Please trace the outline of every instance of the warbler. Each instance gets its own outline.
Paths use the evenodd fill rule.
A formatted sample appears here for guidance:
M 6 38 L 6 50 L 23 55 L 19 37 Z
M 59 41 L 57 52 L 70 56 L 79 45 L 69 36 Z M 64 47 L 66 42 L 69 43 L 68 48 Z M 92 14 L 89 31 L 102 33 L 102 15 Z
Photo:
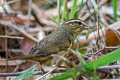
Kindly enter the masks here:
M 57 54 L 62 51 L 66 51 L 70 46 L 72 42 L 73 43 L 75 38 L 76 38 L 79 33 L 86 29 L 88 29 L 91 27 L 87 27 L 89 26 L 81 20 L 77 19 L 78 20 L 70 20 L 66 21 L 54 31 L 41 40 L 38 44 L 32 47 L 29 53 L 29 55 L 15 58 L 17 59 L 21 59 L 30 60 L 38 61 L 42 64 L 50 60 L 51 58 L 52 60 L 52 56 L 50 55 Z

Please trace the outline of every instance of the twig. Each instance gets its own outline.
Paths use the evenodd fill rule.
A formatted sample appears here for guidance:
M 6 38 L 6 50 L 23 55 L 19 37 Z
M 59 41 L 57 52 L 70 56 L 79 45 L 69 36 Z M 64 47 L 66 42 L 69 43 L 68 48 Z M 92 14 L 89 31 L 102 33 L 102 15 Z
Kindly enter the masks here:
M 58 20 L 57 18 L 58 22 L 57 20 L 58 24 L 60 21 L 60 14 L 61 6 L 60 8 L 61 4 L 61 1 L 59 0 L 57 0 L 57 4 L 58 16 Z
M 109 66 L 102 66 L 96 69 L 100 70 L 111 69 L 116 69 L 120 68 L 120 65 L 111 65 Z M 11 73 L 0 73 L 0 77 L 14 76 L 17 76 L 24 73 L 24 70 L 23 72 L 19 72 Z M 70 69 L 62 68 L 64 69 L 57 69 L 54 71 L 52 72 L 51 70 L 52 73 L 57 73 L 64 72 Z M 35 74 L 33 75 L 40 75 L 45 74 L 51 71 L 46 71 L 43 73 L 43 71 L 35 71 Z M 54 69 L 53 68 L 53 70 L 54 70 Z
M 48 18 L 49 16 L 47 15 L 52 14 L 50 12 L 48 13 L 40 9 L 36 4 L 32 3 L 31 7 L 35 15 L 37 16 L 40 23 L 49 25 L 50 26 L 56 26 L 56 24 L 50 20 L 48 20 Z M 54 13 L 53 14 L 58 12 L 56 11 L 57 12 L 53 11 Z M 44 13 L 44 17 L 43 15 Z M 48 10 L 47 9 L 47 11 L 48 11 Z M 42 18 L 41 19 L 41 17 L 42 17 Z
M 120 46 L 116 47 L 105 47 L 105 49 L 116 49 L 120 48 Z
M 11 21 L 4 21 L 0 20 L 0 24 L 5 25 L 8 27 L 12 27 L 18 31 L 23 34 L 27 37 L 28 37 L 32 40 L 36 42 L 40 42 L 38 40 L 26 32 L 25 31 L 25 30 L 18 28 L 22 26 L 18 25 L 13 24 Z
M 0 35 L 0 38 L 5 38 L 16 39 L 25 39 L 22 37 L 12 36 L 4 35 Z
M 90 54 L 85 54 L 86 56 L 91 55 L 95 55 L 100 52 L 104 50 L 105 48 L 103 46 L 103 48 L 94 53 Z
M 68 63 L 70 63 L 70 62 L 67 58 L 63 57 L 67 54 L 63 54 L 62 56 L 56 55 L 55 54 L 50 56 L 54 57 L 55 60 L 57 56 L 59 58 L 56 62 L 56 65 L 54 66 L 58 66 L 60 61 L 63 60 Z M 53 66 L 53 63 L 56 61 L 53 61 L 52 64 Z
M 6 73 L 8 69 L 8 39 L 6 37 L 5 42 L 5 49 L 6 55 L 5 53 L 6 60 L 6 64 L 5 69 Z M 5 36 L 9 35 L 8 34 L 7 26 L 5 24 Z M 8 12 L 7 11 L 5 7 L 3 6 L 2 6 L 5 12 L 5 14 L 6 16 Z M 6 2 L 6 0 L 3 2 L 5 2 L 4 5 Z
M 93 40 L 97 37 L 99 37 L 97 35 L 97 31 L 90 33 L 88 39 L 86 41 L 86 36 L 80 37 L 80 39 L 79 40 L 81 44 L 83 43 L 87 43 Z M 119 25 L 120 27 L 120 21 L 117 22 L 108 26 L 108 28 L 110 28 L 116 30 L 120 29 Z M 103 26 L 103 28 L 99 30 L 100 34 L 100 38 L 102 35 L 104 31 L 104 35 L 105 33 L 105 28 Z M 118 31 L 118 33 L 119 33 L 119 32 Z M 97 36 L 94 36 L 95 35 Z
M 82 20 L 85 20 L 91 16 L 89 15 L 91 14 L 87 13 L 82 17 L 81 16 Z M 103 0 L 101 0 L 99 4 L 100 6 L 100 7 L 105 3 L 108 1 L 106 0 L 101 1 Z M 92 12 L 90 13 L 94 13 L 94 10 L 93 9 L 89 10 Z
M 62 17 L 62 22 L 64 22 L 65 13 L 66 9 L 66 6 L 67 0 L 65 0 L 64 3 L 64 5 Z
M 8 67 L 8 39 L 6 37 L 5 41 L 5 49 L 6 55 L 5 53 L 6 57 L 6 65 L 5 68 L 7 73 Z M 7 30 L 7 26 L 5 26 L 5 36 L 7 36 L 8 32 Z
M 100 52 L 106 49 L 116 49 L 120 48 L 119 46 L 117 47 L 103 47 L 103 48 L 98 50 L 97 52 L 90 54 L 85 54 L 85 56 L 91 55 L 95 55 Z
M 24 73 L 25 72 L 17 72 L 13 73 L 0 73 L 1 78 L 2 77 L 13 76 L 17 76 Z M 44 72 L 40 71 L 36 71 L 35 74 L 43 75 L 41 74 Z M 45 73 L 46 73 L 46 72 L 45 71 Z
M 99 70 L 107 69 L 116 69 L 120 68 L 120 65 L 111 65 L 109 66 L 102 66 L 97 69 L 101 69 Z
M 22 50 L 18 49 L 10 49 L 8 50 L 16 53 L 22 53 Z M 5 49 L 0 49 L 0 52 L 5 52 Z
M 14 3 L 18 1 L 20 0 L 16 0 L 8 1 L 8 2 L 5 0 L 2 1 L 6 2 L 2 5 L 6 5 Z
M 27 3 L 29 3 L 28 8 L 28 21 L 26 25 L 26 26 L 27 32 L 30 25 L 30 19 L 31 13 L 32 7 L 31 9 L 32 4 L 32 0 L 28 0 L 30 1 Z
M 41 29 L 46 32 L 53 31 L 54 29 L 54 27 L 50 27 L 46 26 L 47 27 L 40 27 L 40 26 L 36 28 L 29 28 L 29 31 L 27 32 L 39 32 L 40 30 Z
M 9 73 L 0 73 L 0 77 L 15 76 L 16 76 L 20 75 L 24 73 L 24 71 L 21 72 Z M 35 71 L 35 74 L 33 75 L 42 75 L 47 73 L 51 71 L 44 71 L 44 74 L 43 71 Z M 67 71 L 67 69 L 60 69 L 53 71 L 53 73 L 58 73 Z
M 77 55 L 79 54 L 74 50 L 72 49 L 67 49 L 70 51 L 76 55 Z M 88 56 L 81 54 L 83 57 L 88 58 L 90 58 Z M 77 56 L 78 58 L 79 60 L 79 57 Z
M 58 68 L 56 67 L 54 68 L 48 72 L 44 74 L 44 75 L 39 78 L 39 80 L 43 79 L 44 77 L 51 73 Z

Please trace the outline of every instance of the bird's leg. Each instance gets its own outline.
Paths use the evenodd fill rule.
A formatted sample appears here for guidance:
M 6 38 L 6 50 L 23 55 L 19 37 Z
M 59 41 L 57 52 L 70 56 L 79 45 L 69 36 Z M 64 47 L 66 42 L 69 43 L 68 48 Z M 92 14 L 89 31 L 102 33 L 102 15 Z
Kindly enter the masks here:
M 67 54 L 64 56 L 69 56 L 70 50 L 69 49 L 71 49 L 73 44 L 71 41 L 69 48 L 68 49 L 68 50 Z
M 44 70 L 41 63 L 39 61 L 40 65 L 40 70 L 42 71 L 42 75 L 43 75 L 45 71 Z
M 66 59 L 66 54 L 70 53 L 68 52 L 70 51 L 66 51 L 64 52 L 60 52 L 62 53 L 60 54 L 65 53 L 59 57 L 60 56 L 58 56 L 60 59 L 59 58 L 56 64 L 57 67 L 63 67 L 61 68 L 65 67 L 63 68 L 67 67 L 67 65 L 69 62 L 67 58 Z
M 73 43 L 71 41 L 69 48 L 68 49 L 72 48 Z

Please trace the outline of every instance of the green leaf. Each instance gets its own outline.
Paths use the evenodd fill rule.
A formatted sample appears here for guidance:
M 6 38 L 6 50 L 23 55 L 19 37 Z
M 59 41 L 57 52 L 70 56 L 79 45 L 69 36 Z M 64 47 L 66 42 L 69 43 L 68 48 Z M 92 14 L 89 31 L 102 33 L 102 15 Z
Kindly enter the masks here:
M 77 55 L 82 63 L 82 64 L 86 64 L 86 62 L 79 51 L 78 48 L 76 49 Z
M 84 54 L 88 51 L 85 49 L 80 49 L 79 51 L 80 53 Z
M 60 15 L 61 5 L 61 1 L 59 0 L 57 0 L 57 4 L 58 12 L 57 20 L 58 18 L 58 24 L 60 21 Z
M 85 67 L 88 71 L 91 70 L 93 70 L 96 66 L 96 68 L 104 65 L 109 64 L 115 61 L 120 60 L 120 49 L 117 49 L 105 55 L 98 58 L 97 59 L 87 63 L 84 65 L 82 67 L 82 65 L 77 69 L 82 69 L 80 68 Z M 49 80 L 63 80 L 74 77 L 76 74 L 77 76 L 78 70 L 74 68 L 66 72 L 63 72 L 63 73 L 52 78 Z M 73 73 L 72 74 L 72 72 L 73 72 Z
M 88 39 L 89 35 L 92 31 L 91 29 L 88 29 L 86 36 L 86 39 Z
M 68 20 L 68 9 L 67 4 L 68 0 L 66 0 L 66 2 L 64 6 L 65 6 L 65 12 L 64 16 L 65 20 Z
M 117 20 L 117 0 L 112 0 L 113 9 L 114 13 L 114 22 L 118 21 Z
M 30 68 L 24 71 L 24 73 L 20 75 L 13 79 L 14 80 L 19 80 L 24 79 L 33 75 L 34 74 L 34 70 L 37 68 L 35 66 L 37 65 L 35 65 Z
M 57 0 L 57 5 L 58 13 L 57 20 L 58 18 L 57 22 L 60 23 L 61 21 L 62 11 L 62 7 L 64 3 L 64 0 Z M 59 25 L 60 25 L 60 24 L 59 23 Z
M 81 1 L 80 5 L 78 9 L 77 16 L 76 17 L 78 18 L 81 10 L 83 6 L 83 0 L 81 0 Z
M 73 19 L 74 17 L 74 15 L 76 10 L 77 4 L 77 0 L 74 0 L 73 5 L 71 10 L 69 19 Z
M 97 59 L 90 62 L 86 64 L 85 65 L 87 69 L 92 70 L 95 68 L 92 66 L 96 65 L 96 67 L 102 66 L 110 63 L 116 61 L 120 59 L 120 49 L 117 49 L 105 55 L 100 57 Z
M 58 23 L 60 23 L 60 20 L 61 16 L 60 18 L 61 14 L 61 9 L 63 1 L 64 0 L 57 0 L 57 4 L 58 12 L 58 17 L 57 15 L 58 19 Z
M 73 68 L 73 69 L 63 73 L 59 76 L 54 77 L 49 80 L 65 80 L 70 77 L 74 77 L 77 73 L 77 70 Z

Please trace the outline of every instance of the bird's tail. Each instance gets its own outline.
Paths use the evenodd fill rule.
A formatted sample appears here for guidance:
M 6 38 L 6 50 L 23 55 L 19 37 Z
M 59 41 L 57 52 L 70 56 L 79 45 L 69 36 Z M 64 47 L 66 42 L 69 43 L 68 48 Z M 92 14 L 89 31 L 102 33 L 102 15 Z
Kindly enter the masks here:
M 23 55 L 22 56 L 18 56 L 8 59 L 11 60 L 28 60 L 32 58 L 32 56 L 30 55 L 25 55 L 27 56 Z

